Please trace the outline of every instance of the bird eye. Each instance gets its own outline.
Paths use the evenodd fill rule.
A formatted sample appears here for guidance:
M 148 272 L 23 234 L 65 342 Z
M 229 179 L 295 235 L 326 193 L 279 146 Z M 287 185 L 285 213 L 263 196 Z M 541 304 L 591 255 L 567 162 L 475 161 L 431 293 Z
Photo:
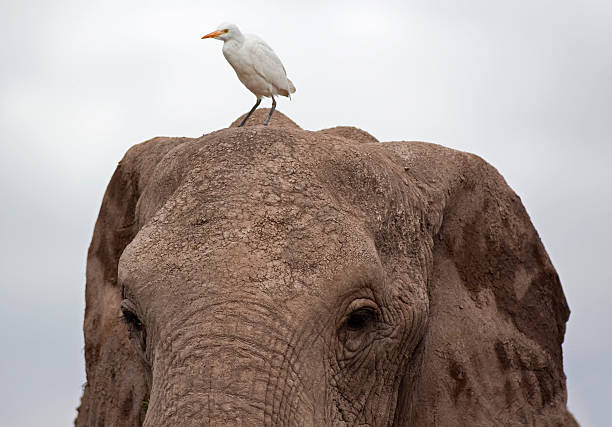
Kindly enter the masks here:
M 221 31 L 224 33 L 228 33 L 229 31 L 229 29 L 225 29 Z

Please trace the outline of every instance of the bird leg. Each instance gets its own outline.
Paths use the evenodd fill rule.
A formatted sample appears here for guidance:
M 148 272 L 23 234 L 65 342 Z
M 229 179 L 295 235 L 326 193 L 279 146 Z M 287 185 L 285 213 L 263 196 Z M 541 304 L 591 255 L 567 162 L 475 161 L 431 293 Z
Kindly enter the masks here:
M 276 106 L 276 102 L 274 97 L 272 95 L 272 107 L 268 116 L 264 123 L 264 125 L 268 125 L 269 122 L 273 113 L 275 110 Z
M 238 127 L 242 127 L 250 116 L 255 110 L 259 105 L 261 101 L 261 98 L 257 98 L 257 100 L 255 104 L 252 108 L 247 114 L 238 126 Z

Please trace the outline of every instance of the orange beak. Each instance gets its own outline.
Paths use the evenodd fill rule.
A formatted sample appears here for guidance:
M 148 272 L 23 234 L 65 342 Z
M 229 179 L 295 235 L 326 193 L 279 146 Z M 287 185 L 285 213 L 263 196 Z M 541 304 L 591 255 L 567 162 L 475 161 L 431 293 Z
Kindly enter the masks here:
M 214 31 L 210 33 L 203 36 L 202 39 L 218 37 L 217 36 L 224 34 L 224 32 L 222 31 Z

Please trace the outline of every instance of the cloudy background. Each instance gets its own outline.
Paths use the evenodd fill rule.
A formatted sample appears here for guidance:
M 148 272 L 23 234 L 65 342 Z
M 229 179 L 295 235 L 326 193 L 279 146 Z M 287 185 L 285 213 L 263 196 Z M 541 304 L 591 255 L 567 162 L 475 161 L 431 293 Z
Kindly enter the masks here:
M 267 40 L 282 59 L 298 90 L 292 101 L 281 99 L 278 108 L 304 128 L 314 130 L 337 125 L 357 125 L 382 140 L 424 140 L 479 154 L 495 166 L 522 199 L 560 275 L 572 312 L 564 345 L 570 408 L 584 426 L 609 426 L 609 407 L 612 400 L 610 280 L 612 197 L 612 4 L 609 0 L 566 1 L 562 0 L 344 2 L 162 1 L 0 1 L 0 385 L 0 426 L 64 426 L 72 423 L 84 381 L 82 325 L 86 252 L 103 193 L 118 160 L 131 145 L 157 135 L 198 136 L 226 126 L 253 105 L 254 98 L 240 83 L 221 54 L 221 41 L 199 39 L 223 21 L 232 21 Z

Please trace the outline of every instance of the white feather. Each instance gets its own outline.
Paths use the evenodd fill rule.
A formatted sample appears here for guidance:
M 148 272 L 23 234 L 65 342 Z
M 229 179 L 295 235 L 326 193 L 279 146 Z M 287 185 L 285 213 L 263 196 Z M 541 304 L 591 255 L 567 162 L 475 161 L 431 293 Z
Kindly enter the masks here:
M 242 34 L 236 25 L 230 24 L 222 24 L 216 31 L 222 33 L 213 37 L 224 41 L 223 54 L 235 71 L 240 80 L 257 98 L 266 97 L 272 97 L 276 95 L 288 96 L 296 90 L 294 85 L 288 78 L 283 64 L 271 47 L 260 38 L 254 35 Z

